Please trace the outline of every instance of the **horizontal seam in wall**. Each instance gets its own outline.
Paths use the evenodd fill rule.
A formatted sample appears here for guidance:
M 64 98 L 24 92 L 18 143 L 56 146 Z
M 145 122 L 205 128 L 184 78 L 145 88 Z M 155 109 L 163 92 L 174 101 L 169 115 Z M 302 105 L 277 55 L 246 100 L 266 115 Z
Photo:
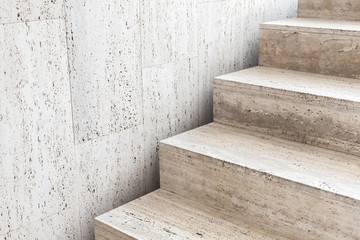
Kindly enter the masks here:
M 35 221 L 27 223 L 28 224 L 21 225 L 17 228 L 9 231 L 6 233 L 2 235 L 0 235 L 1 236 L 5 236 L 9 234 L 20 230 L 27 226 L 29 226 L 36 223 L 41 222 L 41 221 L 51 217 L 52 216 L 57 215 L 61 213 L 70 209 L 71 208 L 68 208 L 48 215 Z
M 0 23 L 0 25 L 4 25 L 19 24 L 38 22 L 48 21 L 59 20 L 65 20 L 64 17 L 61 17 L 57 18 L 48 19 L 32 20 L 20 21 L 12 22 Z

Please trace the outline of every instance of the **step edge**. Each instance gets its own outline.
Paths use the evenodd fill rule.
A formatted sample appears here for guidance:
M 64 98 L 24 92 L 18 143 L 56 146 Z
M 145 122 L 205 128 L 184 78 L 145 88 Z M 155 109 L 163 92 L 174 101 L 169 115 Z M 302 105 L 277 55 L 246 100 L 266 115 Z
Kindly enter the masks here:
M 185 199 L 185 201 L 193 203 L 192 205 L 182 204 L 185 209 L 197 209 L 199 212 L 216 217 L 220 219 L 233 225 L 238 225 L 239 221 L 247 225 L 254 225 L 256 229 L 251 229 L 255 232 L 263 231 L 260 233 L 267 233 L 275 235 L 290 240 L 297 240 L 299 239 L 289 236 L 285 235 L 256 222 L 249 221 L 245 218 L 241 218 L 237 217 L 237 221 L 232 221 L 232 214 L 229 212 L 211 206 L 205 205 L 191 198 L 185 196 L 179 195 L 173 192 L 161 188 L 132 201 L 141 201 L 142 198 L 145 198 L 149 195 L 154 194 L 152 195 L 162 194 L 171 195 L 180 199 Z M 116 229 L 112 224 L 105 220 L 102 221 L 98 219 L 102 216 L 106 217 L 105 216 L 111 212 L 115 211 L 120 208 L 125 208 L 128 203 L 121 206 L 99 216 L 95 218 L 94 223 L 94 227 L 100 228 L 113 234 L 119 237 L 123 237 L 125 236 L 131 239 L 137 239 L 131 236 L 132 234 L 122 229 Z M 215 213 L 222 215 L 220 216 L 216 216 Z M 171 197 L 167 199 L 171 202 Z
M 280 91 L 285 93 L 284 95 L 295 93 L 298 94 L 310 95 L 309 96 L 325 98 L 330 99 L 335 99 L 337 100 L 350 102 L 356 104 L 360 104 L 360 96 L 356 99 L 355 97 L 353 98 L 340 97 L 334 96 L 330 94 L 325 94 L 308 91 L 304 91 L 288 89 L 279 87 L 266 86 L 258 84 L 247 83 L 228 79 L 219 78 L 215 78 L 214 81 L 214 89 L 216 88 L 220 88 L 223 86 L 231 86 L 240 85 L 246 89 L 253 90 L 258 90 L 259 88 L 266 89 L 273 91 Z
M 127 233 L 123 231 L 116 229 L 108 223 L 97 219 L 96 217 L 94 220 L 94 230 L 96 235 L 96 229 L 99 228 L 100 228 L 104 231 L 106 231 L 114 235 L 120 239 L 121 239 L 125 237 L 129 239 L 135 240 L 137 239 L 133 237 Z M 103 236 L 100 234 L 99 234 L 99 235 Z M 103 214 L 104 215 L 107 213 Z
M 245 170 L 249 170 L 257 174 L 262 175 L 266 175 L 273 178 L 283 181 L 287 184 L 292 183 L 300 186 L 300 188 L 308 192 L 317 194 L 315 192 L 326 194 L 329 198 L 334 200 L 344 202 L 356 206 L 360 207 L 360 198 L 355 198 L 344 193 L 340 193 L 326 189 L 320 188 L 311 184 L 301 182 L 295 179 L 286 178 L 278 175 L 280 174 L 266 172 L 265 170 L 263 171 L 246 166 L 241 165 L 231 162 L 228 160 L 210 156 L 202 153 L 173 145 L 165 140 L 160 142 L 160 148 L 168 151 L 180 154 L 185 154 L 182 152 L 186 152 L 188 156 L 195 157 L 202 157 L 214 163 L 218 163 L 220 162 L 224 165 L 228 164 L 233 167 L 239 167 Z M 228 126 L 220 123 L 214 123 L 219 125 Z M 326 151 L 332 152 L 333 151 L 326 149 L 322 149 Z M 293 142 L 293 141 L 282 139 L 286 141 Z M 319 147 L 311 146 L 317 148 Z
M 322 20 L 326 21 L 327 20 L 345 22 L 353 22 L 360 23 L 360 21 L 351 21 L 331 19 L 306 18 L 290 18 L 288 19 L 280 20 L 260 23 L 260 30 L 276 30 L 280 31 L 299 32 L 319 34 L 328 34 L 337 35 L 352 36 L 359 37 L 360 35 L 360 27 L 359 25 L 359 29 L 343 29 L 341 28 L 341 24 L 338 23 L 337 27 L 336 28 L 313 26 L 311 27 L 307 26 L 303 26 L 300 24 L 281 24 L 278 22 L 286 22 L 286 20 L 301 19 L 311 20 L 315 20 L 318 22 Z

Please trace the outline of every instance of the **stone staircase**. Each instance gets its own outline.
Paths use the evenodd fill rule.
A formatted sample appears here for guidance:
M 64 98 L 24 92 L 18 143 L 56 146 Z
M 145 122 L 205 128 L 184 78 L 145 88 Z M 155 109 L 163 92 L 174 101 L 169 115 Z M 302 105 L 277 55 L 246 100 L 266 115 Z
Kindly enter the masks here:
M 96 218 L 95 223 L 96 240 L 135 239 L 217 239 L 264 240 L 268 239 L 321 240 L 360 240 L 360 20 L 360 0 L 299 0 L 299 18 L 264 23 L 260 27 L 260 66 L 219 77 L 214 79 L 214 123 L 196 129 L 160 142 L 160 169 L 161 189 Z

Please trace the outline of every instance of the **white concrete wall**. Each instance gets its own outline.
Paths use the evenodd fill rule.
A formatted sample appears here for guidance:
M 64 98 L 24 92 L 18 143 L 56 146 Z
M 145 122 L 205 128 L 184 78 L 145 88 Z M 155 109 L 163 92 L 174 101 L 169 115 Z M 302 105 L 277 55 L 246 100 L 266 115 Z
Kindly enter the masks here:
M 157 188 L 159 183 L 156 147 L 160 140 L 211 121 L 212 115 L 212 77 L 256 65 L 257 51 L 258 24 L 263 21 L 296 16 L 297 0 L 224 0 L 220 1 L 184 0 L 64 0 L 0 0 L 0 172 L 0 239 L 93 239 L 92 218 Z

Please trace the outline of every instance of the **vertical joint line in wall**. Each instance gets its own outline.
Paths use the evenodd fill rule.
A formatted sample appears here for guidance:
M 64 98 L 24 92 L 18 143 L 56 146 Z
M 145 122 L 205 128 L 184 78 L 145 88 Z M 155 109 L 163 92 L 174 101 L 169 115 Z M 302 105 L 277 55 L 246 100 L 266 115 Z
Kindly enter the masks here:
M 138 0 L 138 22 L 139 26 L 140 46 L 140 73 L 142 100 L 141 98 L 142 118 L 142 123 L 143 127 L 142 129 L 142 133 L 143 139 L 142 137 L 143 145 L 143 158 L 140 171 L 141 171 L 141 175 L 143 184 L 143 194 L 146 194 L 146 174 L 144 174 L 144 173 L 146 166 L 146 155 L 145 148 L 146 150 L 145 144 L 146 146 L 145 135 L 145 122 L 144 103 L 145 99 L 144 98 L 145 94 L 144 93 L 144 88 L 143 67 L 143 49 L 142 28 L 142 19 L 141 15 L 142 5 L 142 0 Z
M 67 53 L 67 62 L 68 68 L 67 66 L 68 75 L 70 99 L 71 112 L 72 120 L 72 131 L 73 137 L 74 151 L 76 151 L 75 146 L 77 144 L 75 144 L 74 117 L 73 103 L 72 94 L 71 74 L 70 59 L 70 52 L 69 48 L 70 44 L 69 45 L 68 30 L 68 23 L 65 11 L 65 7 L 66 1 L 64 1 L 63 6 L 63 13 L 65 28 L 65 37 Z
M 198 20 L 199 16 L 199 12 L 198 10 L 199 6 L 199 2 L 197 1 L 195 2 L 196 10 L 196 20 L 195 22 L 197 31 L 196 32 L 196 42 L 197 48 L 196 46 L 197 56 L 197 67 L 196 65 L 197 71 L 197 80 L 198 82 L 197 87 L 198 95 L 197 93 L 198 102 L 197 100 L 198 108 L 197 107 L 198 114 L 197 119 L 198 117 L 198 124 L 196 125 L 200 126 L 201 120 L 201 114 L 200 105 L 201 107 L 200 100 L 200 88 L 201 90 L 200 81 L 200 71 L 199 67 L 200 67 L 199 42 L 199 22 Z
M 141 103 L 142 111 L 142 125 L 144 125 L 144 88 L 143 69 L 143 50 L 142 31 L 142 27 L 141 8 L 141 0 L 138 0 L 138 10 L 137 8 L 138 14 L 139 33 L 140 41 L 140 75 L 141 81 L 142 99 Z
M 65 6 L 67 1 L 65 0 L 63 3 L 63 16 L 65 28 L 65 38 L 67 57 L 67 61 L 68 67 L 67 69 L 68 73 L 69 89 L 70 97 L 71 117 L 72 125 L 73 143 L 73 147 L 75 159 L 75 163 L 77 167 L 77 160 L 75 136 L 74 119 L 74 112 L 73 103 L 72 90 L 71 77 L 70 56 L 70 47 L 68 35 L 70 29 L 68 29 L 68 24 L 70 24 L 67 17 L 66 12 L 66 6 Z M 78 222 L 80 231 L 80 237 L 82 240 L 82 226 L 80 218 L 79 218 Z M 80 217 L 80 207 L 78 204 L 78 210 L 77 208 Z M 77 201 L 79 201 L 78 195 L 77 197 Z

